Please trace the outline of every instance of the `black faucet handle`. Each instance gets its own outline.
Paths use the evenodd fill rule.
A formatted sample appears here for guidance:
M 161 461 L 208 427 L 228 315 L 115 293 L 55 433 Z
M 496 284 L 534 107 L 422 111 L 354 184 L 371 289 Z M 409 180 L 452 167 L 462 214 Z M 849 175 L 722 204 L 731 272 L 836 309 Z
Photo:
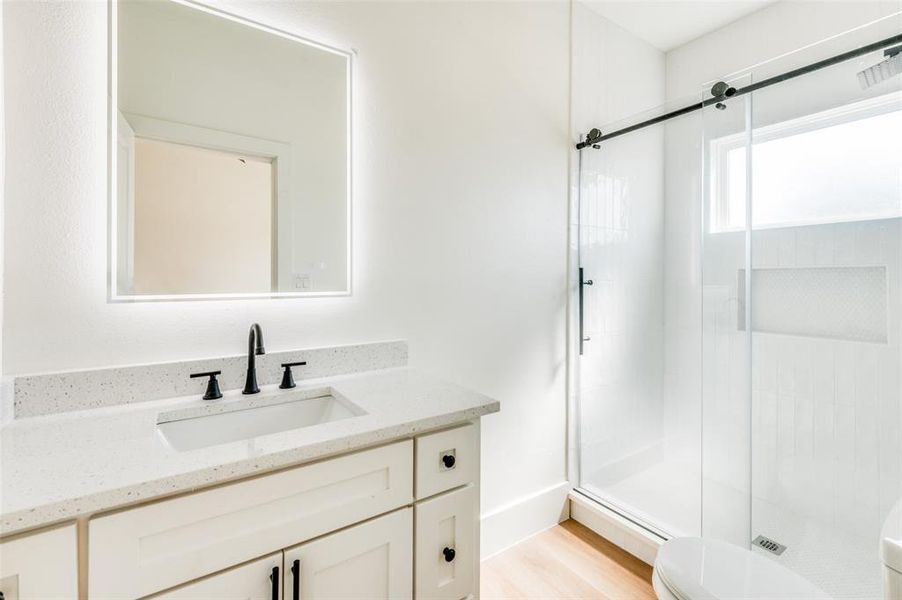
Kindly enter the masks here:
M 194 373 L 189 375 L 190 378 L 196 378 L 208 376 L 213 377 L 217 376 L 221 374 L 221 369 L 216 371 L 204 372 Z
M 204 400 L 210 400 L 222 398 L 222 394 L 218 383 L 217 376 L 221 374 L 221 370 L 204 372 L 190 374 L 190 378 L 209 377 L 205 394 L 203 397 Z
M 281 365 L 284 370 L 282 381 L 280 385 L 280 389 L 290 389 L 296 387 L 291 370 L 291 367 L 307 365 L 306 361 L 300 361 L 298 362 L 281 363 Z

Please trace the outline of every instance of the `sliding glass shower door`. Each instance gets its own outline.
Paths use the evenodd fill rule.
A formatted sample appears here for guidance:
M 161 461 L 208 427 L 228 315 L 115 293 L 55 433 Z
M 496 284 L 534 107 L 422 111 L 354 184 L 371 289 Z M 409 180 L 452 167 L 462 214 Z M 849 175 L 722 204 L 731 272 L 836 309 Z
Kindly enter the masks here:
M 764 553 L 811 580 L 834 598 L 881 598 L 880 530 L 891 507 L 902 499 L 902 292 L 902 74 L 863 88 L 857 74 L 885 60 L 883 49 L 755 92 L 752 104 L 752 147 L 749 172 L 736 174 L 748 182 L 752 222 L 749 326 L 752 332 L 751 537 L 764 536 L 787 548 L 780 554 Z M 742 162 L 745 149 L 732 149 L 727 141 L 716 149 L 725 162 Z M 726 214 L 719 222 L 732 220 L 729 206 L 743 202 L 728 191 Z
M 703 118 L 700 113 L 605 141 L 600 148 L 581 151 L 578 233 L 579 262 L 583 270 L 582 354 L 578 359 L 579 432 L 579 465 L 581 490 L 660 535 L 698 535 L 701 528 L 701 312 L 699 242 Z M 663 108 L 625 122 L 606 125 L 601 131 L 613 131 L 663 112 Z M 694 237 L 673 238 L 673 233 L 684 227 L 695 233 Z
M 902 501 L 902 74 L 873 84 L 857 74 L 885 60 L 883 48 L 765 86 L 768 77 L 789 69 L 770 64 L 762 73 L 725 80 L 725 87 L 740 90 L 687 114 L 605 140 L 580 152 L 577 223 L 582 310 L 575 311 L 583 351 L 575 359 L 579 491 L 664 538 L 694 534 L 731 541 L 787 566 L 837 598 L 881 598 L 880 527 L 892 507 Z M 601 129 L 610 132 L 712 97 L 708 87 L 700 95 Z M 837 38 L 829 43 L 839 51 L 881 37 L 859 29 L 854 42 Z M 823 48 L 815 48 L 814 56 L 831 55 Z

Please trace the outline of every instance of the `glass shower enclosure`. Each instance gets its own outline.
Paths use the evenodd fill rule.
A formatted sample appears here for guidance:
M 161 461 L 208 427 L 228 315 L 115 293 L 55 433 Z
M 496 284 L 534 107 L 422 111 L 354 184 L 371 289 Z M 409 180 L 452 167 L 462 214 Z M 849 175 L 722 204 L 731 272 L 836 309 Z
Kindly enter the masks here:
M 579 151 L 578 209 L 574 214 L 582 308 L 575 307 L 574 386 L 578 398 L 577 439 L 578 491 L 662 538 L 689 535 L 723 539 L 753 549 L 799 573 L 836 598 L 881 598 L 881 566 L 877 549 L 883 520 L 902 492 L 902 75 L 867 86 L 857 74 L 885 59 L 882 48 L 769 85 L 758 85 L 774 75 L 812 62 L 799 54 L 724 81 L 739 93 L 714 100 L 709 85 L 694 97 L 601 129 L 602 133 L 620 130 L 685 104 L 706 103 L 701 109 L 601 141 Z M 832 56 L 849 50 L 849 40 L 831 39 Z

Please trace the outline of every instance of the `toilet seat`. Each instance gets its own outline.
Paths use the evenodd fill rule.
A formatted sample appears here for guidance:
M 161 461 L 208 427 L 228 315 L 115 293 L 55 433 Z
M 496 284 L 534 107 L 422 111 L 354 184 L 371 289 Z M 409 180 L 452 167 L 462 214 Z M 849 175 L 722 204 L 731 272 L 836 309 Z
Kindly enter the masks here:
M 881 531 L 880 555 L 884 565 L 884 595 L 889 600 L 902 600 L 902 497 L 890 511 Z
M 830 600 L 829 596 L 808 581 L 777 563 L 746 549 L 723 541 L 688 537 L 672 539 L 660 547 L 654 567 L 653 582 L 660 599 L 665 600 Z
M 655 570 L 652 574 L 652 579 L 653 589 L 658 600 L 684 600 L 674 594 L 661 579 L 659 573 Z

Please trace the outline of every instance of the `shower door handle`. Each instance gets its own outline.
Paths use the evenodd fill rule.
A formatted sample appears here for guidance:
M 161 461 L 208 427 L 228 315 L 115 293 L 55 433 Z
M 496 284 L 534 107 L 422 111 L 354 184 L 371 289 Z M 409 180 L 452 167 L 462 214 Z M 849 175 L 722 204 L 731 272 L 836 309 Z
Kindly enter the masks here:
M 584 335 L 584 286 L 591 286 L 595 283 L 590 279 L 588 280 L 584 279 L 584 269 L 579 266 L 578 273 L 579 280 L 578 295 L 578 312 L 579 340 L 579 355 L 583 355 L 584 346 L 584 342 L 589 341 L 592 339 Z

